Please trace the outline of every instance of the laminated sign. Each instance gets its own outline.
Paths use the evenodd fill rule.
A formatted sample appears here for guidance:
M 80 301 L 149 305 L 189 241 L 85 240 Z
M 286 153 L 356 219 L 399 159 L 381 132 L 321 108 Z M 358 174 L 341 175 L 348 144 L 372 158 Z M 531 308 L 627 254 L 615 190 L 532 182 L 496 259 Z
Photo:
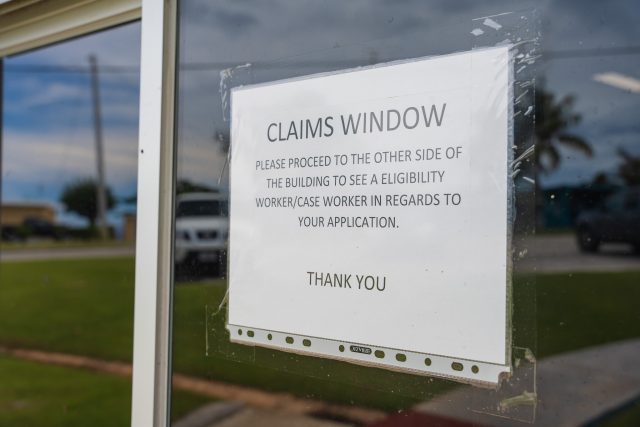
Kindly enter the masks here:
M 431 58 L 416 59 L 236 88 L 231 93 L 230 236 L 228 327 L 231 341 L 413 373 L 444 376 L 470 382 L 497 383 L 501 373 L 510 371 L 508 216 L 511 188 L 508 164 L 510 158 L 511 66 L 509 47 L 497 47 Z

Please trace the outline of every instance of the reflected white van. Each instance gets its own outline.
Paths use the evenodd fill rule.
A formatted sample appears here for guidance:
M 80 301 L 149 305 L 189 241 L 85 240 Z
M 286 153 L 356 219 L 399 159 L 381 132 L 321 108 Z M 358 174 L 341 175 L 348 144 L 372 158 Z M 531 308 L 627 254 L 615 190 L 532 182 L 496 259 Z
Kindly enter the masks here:
M 204 263 L 218 261 L 226 249 L 229 229 L 228 212 L 228 200 L 224 194 L 199 192 L 200 193 L 185 193 L 177 197 L 176 212 L 176 220 L 175 263 L 182 264 L 188 262 Z

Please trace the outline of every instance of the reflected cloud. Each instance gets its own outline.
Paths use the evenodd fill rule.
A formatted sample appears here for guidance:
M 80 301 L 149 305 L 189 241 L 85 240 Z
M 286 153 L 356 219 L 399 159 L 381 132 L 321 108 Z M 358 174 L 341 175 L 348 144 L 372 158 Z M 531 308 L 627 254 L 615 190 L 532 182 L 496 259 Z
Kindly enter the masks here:
M 48 105 L 61 102 L 68 102 L 78 100 L 86 100 L 87 96 L 87 90 L 76 85 L 55 82 L 47 85 L 43 88 L 19 101 L 15 106 L 11 108 L 14 111 L 21 110 Z
M 628 76 L 615 72 L 607 72 L 605 73 L 599 73 L 594 75 L 593 79 L 598 82 L 605 84 L 624 90 L 636 93 L 640 93 L 640 80 L 632 77 Z
M 7 133 L 4 138 L 11 143 L 5 143 L 2 175 L 3 181 L 3 200 L 29 200 L 39 193 L 43 199 L 56 200 L 64 183 L 77 177 L 95 175 L 95 154 L 93 135 L 90 129 L 83 129 L 72 133 L 60 132 L 56 134 L 48 134 L 45 139 L 41 133 Z M 128 195 L 135 191 L 137 164 L 137 132 L 108 131 L 105 140 L 105 155 L 107 182 L 113 186 L 116 193 Z
M 107 185 L 112 187 L 117 197 L 129 197 L 136 192 L 139 86 L 139 55 L 140 23 L 133 23 L 5 59 L 3 126 L 2 193 L 3 201 L 34 201 L 58 205 L 61 192 L 65 184 L 78 178 L 96 176 L 95 142 L 88 54 L 96 53 L 98 63 Z
M 624 47 L 636 42 L 634 19 L 638 14 L 630 6 L 632 2 L 621 2 L 616 7 L 596 1 L 544 2 L 524 1 L 516 3 L 504 1 L 478 2 L 430 2 L 428 7 L 417 1 L 411 1 L 401 8 L 386 2 L 355 1 L 340 5 L 339 12 L 331 3 L 301 2 L 293 4 L 282 1 L 268 3 L 223 1 L 212 4 L 205 0 L 190 0 L 183 6 L 182 19 L 190 25 L 183 26 L 181 58 L 180 92 L 181 104 L 180 145 L 185 150 L 207 150 L 217 129 L 227 126 L 220 118 L 222 114 L 218 75 L 221 69 L 249 62 L 253 66 L 255 83 L 326 70 L 331 61 L 353 61 L 334 68 L 345 68 L 368 63 L 469 49 L 473 18 L 517 10 L 538 9 L 542 18 L 543 52 L 554 52 L 538 65 L 539 75 L 544 76 L 549 90 L 559 98 L 570 94 L 576 96 L 575 111 L 583 116 L 583 122 L 572 127 L 570 132 L 592 142 L 593 159 L 584 158 L 569 150 L 559 149 L 563 162 L 559 169 L 540 178 L 541 187 L 588 182 L 601 168 L 612 169 L 616 166 L 618 148 L 623 147 L 632 152 L 639 150 L 637 140 L 640 134 L 635 113 L 640 99 L 593 81 L 593 73 L 612 71 L 631 76 L 640 66 L 640 55 L 589 56 L 567 59 L 561 52 L 565 50 L 586 51 L 593 48 Z M 186 178 L 210 181 L 218 178 L 212 167 L 207 177 L 202 169 L 193 170 L 184 163 L 179 171 Z M 235 17 L 220 25 L 213 24 L 227 15 Z M 199 68 L 189 68 L 189 64 L 199 64 Z M 243 31 L 238 31 L 238 25 L 244 25 Z

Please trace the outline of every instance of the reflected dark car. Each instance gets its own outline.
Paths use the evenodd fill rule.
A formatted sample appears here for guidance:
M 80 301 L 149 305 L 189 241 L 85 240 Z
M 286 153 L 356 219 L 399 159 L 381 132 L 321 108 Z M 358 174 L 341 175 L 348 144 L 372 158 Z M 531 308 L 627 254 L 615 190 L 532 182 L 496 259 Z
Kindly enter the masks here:
M 33 217 L 29 217 L 24 220 L 22 225 L 29 237 L 60 239 L 62 237 L 59 229 L 52 223 L 46 220 L 39 218 Z
M 10 242 L 18 242 L 24 239 L 23 238 L 20 233 L 19 227 L 3 225 L 5 226 L 0 226 L 0 240 Z
M 3 241 L 18 242 L 22 242 L 30 238 L 45 238 L 58 240 L 64 237 L 64 234 L 62 228 L 44 219 L 33 217 L 27 217 L 19 226 L 11 225 L 2 226 L 0 232 L 0 237 Z
M 596 252 L 602 243 L 627 243 L 632 245 L 636 251 L 640 251 L 640 188 L 632 188 L 620 191 L 608 197 L 599 208 L 581 213 L 577 219 L 577 239 L 579 248 L 585 252 Z

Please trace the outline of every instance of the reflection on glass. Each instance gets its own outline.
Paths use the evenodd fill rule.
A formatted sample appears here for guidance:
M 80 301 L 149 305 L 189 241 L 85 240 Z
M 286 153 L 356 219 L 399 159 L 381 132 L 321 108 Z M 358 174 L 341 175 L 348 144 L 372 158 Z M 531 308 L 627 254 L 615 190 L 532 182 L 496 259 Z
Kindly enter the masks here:
M 95 426 L 129 425 L 131 386 L 129 377 L 132 348 L 134 273 L 133 251 L 135 236 L 140 24 L 134 23 L 4 59 L 2 110 L 2 144 L 0 221 L 0 425 Z M 100 180 L 99 167 L 104 171 Z
M 536 425 L 631 425 L 640 423 L 640 358 L 640 312 L 636 306 L 640 295 L 640 260 L 638 256 L 640 151 L 637 111 L 640 104 L 640 53 L 635 22 L 640 11 L 633 2 L 552 2 L 539 5 L 529 1 L 458 4 L 437 1 L 397 4 L 376 1 L 272 3 L 183 0 L 180 12 L 177 145 L 176 268 L 173 321 L 173 373 L 195 377 L 210 387 L 208 395 L 224 401 L 241 400 L 246 406 L 225 405 L 227 422 L 245 425 L 262 422 L 346 422 L 380 425 L 428 425 L 446 419 L 490 425 L 513 425 L 537 403 Z M 498 393 L 439 380 L 231 344 L 225 329 L 226 291 L 224 246 L 214 246 L 212 240 L 228 230 L 223 205 L 219 216 L 213 201 L 226 201 L 228 186 L 229 121 L 227 95 L 231 87 L 408 58 L 468 50 L 478 34 L 497 30 L 504 13 L 536 7 L 541 18 L 542 56 L 537 65 L 535 101 L 535 152 L 532 170 L 517 190 L 535 203 L 535 236 L 517 236 L 513 290 L 532 288 L 533 297 L 514 305 L 514 341 L 526 349 L 514 349 L 523 381 L 536 381 L 537 395 L 531 394 L 531 388 L 503 387 Z M 197 232 L 202 229 L 211 253 L 197 251 Z M 182 381 L 174 382 L 174 394 L 186 388 Z M 173 399 L 174 414 L 182 408 L 179 400 Z M 191 196 L 194 206 L 181 205 Z
M 222 274 L 226 255 L 229 226 L 228 221 L 228 201 L 226 196 L 220 193 L 212 192 L 188 192 L 178 195 L 176 202 L 175 221 L 175 245 L 174 258 L 179 272 L 194 273 L 199 266 L 209 265 L 217 270 L 217 274 Z
M 630 244 L 636 252 L 640 252 L 640 236 L 639 232 L 640 216 L 639 188 L 627 188 L 617 190 L 594 208 L 582 210 L 576 219 L 576 225 L 579 248 L 584 252 L 596 252 L 600 249 L 602 244 L 615 243 Z

